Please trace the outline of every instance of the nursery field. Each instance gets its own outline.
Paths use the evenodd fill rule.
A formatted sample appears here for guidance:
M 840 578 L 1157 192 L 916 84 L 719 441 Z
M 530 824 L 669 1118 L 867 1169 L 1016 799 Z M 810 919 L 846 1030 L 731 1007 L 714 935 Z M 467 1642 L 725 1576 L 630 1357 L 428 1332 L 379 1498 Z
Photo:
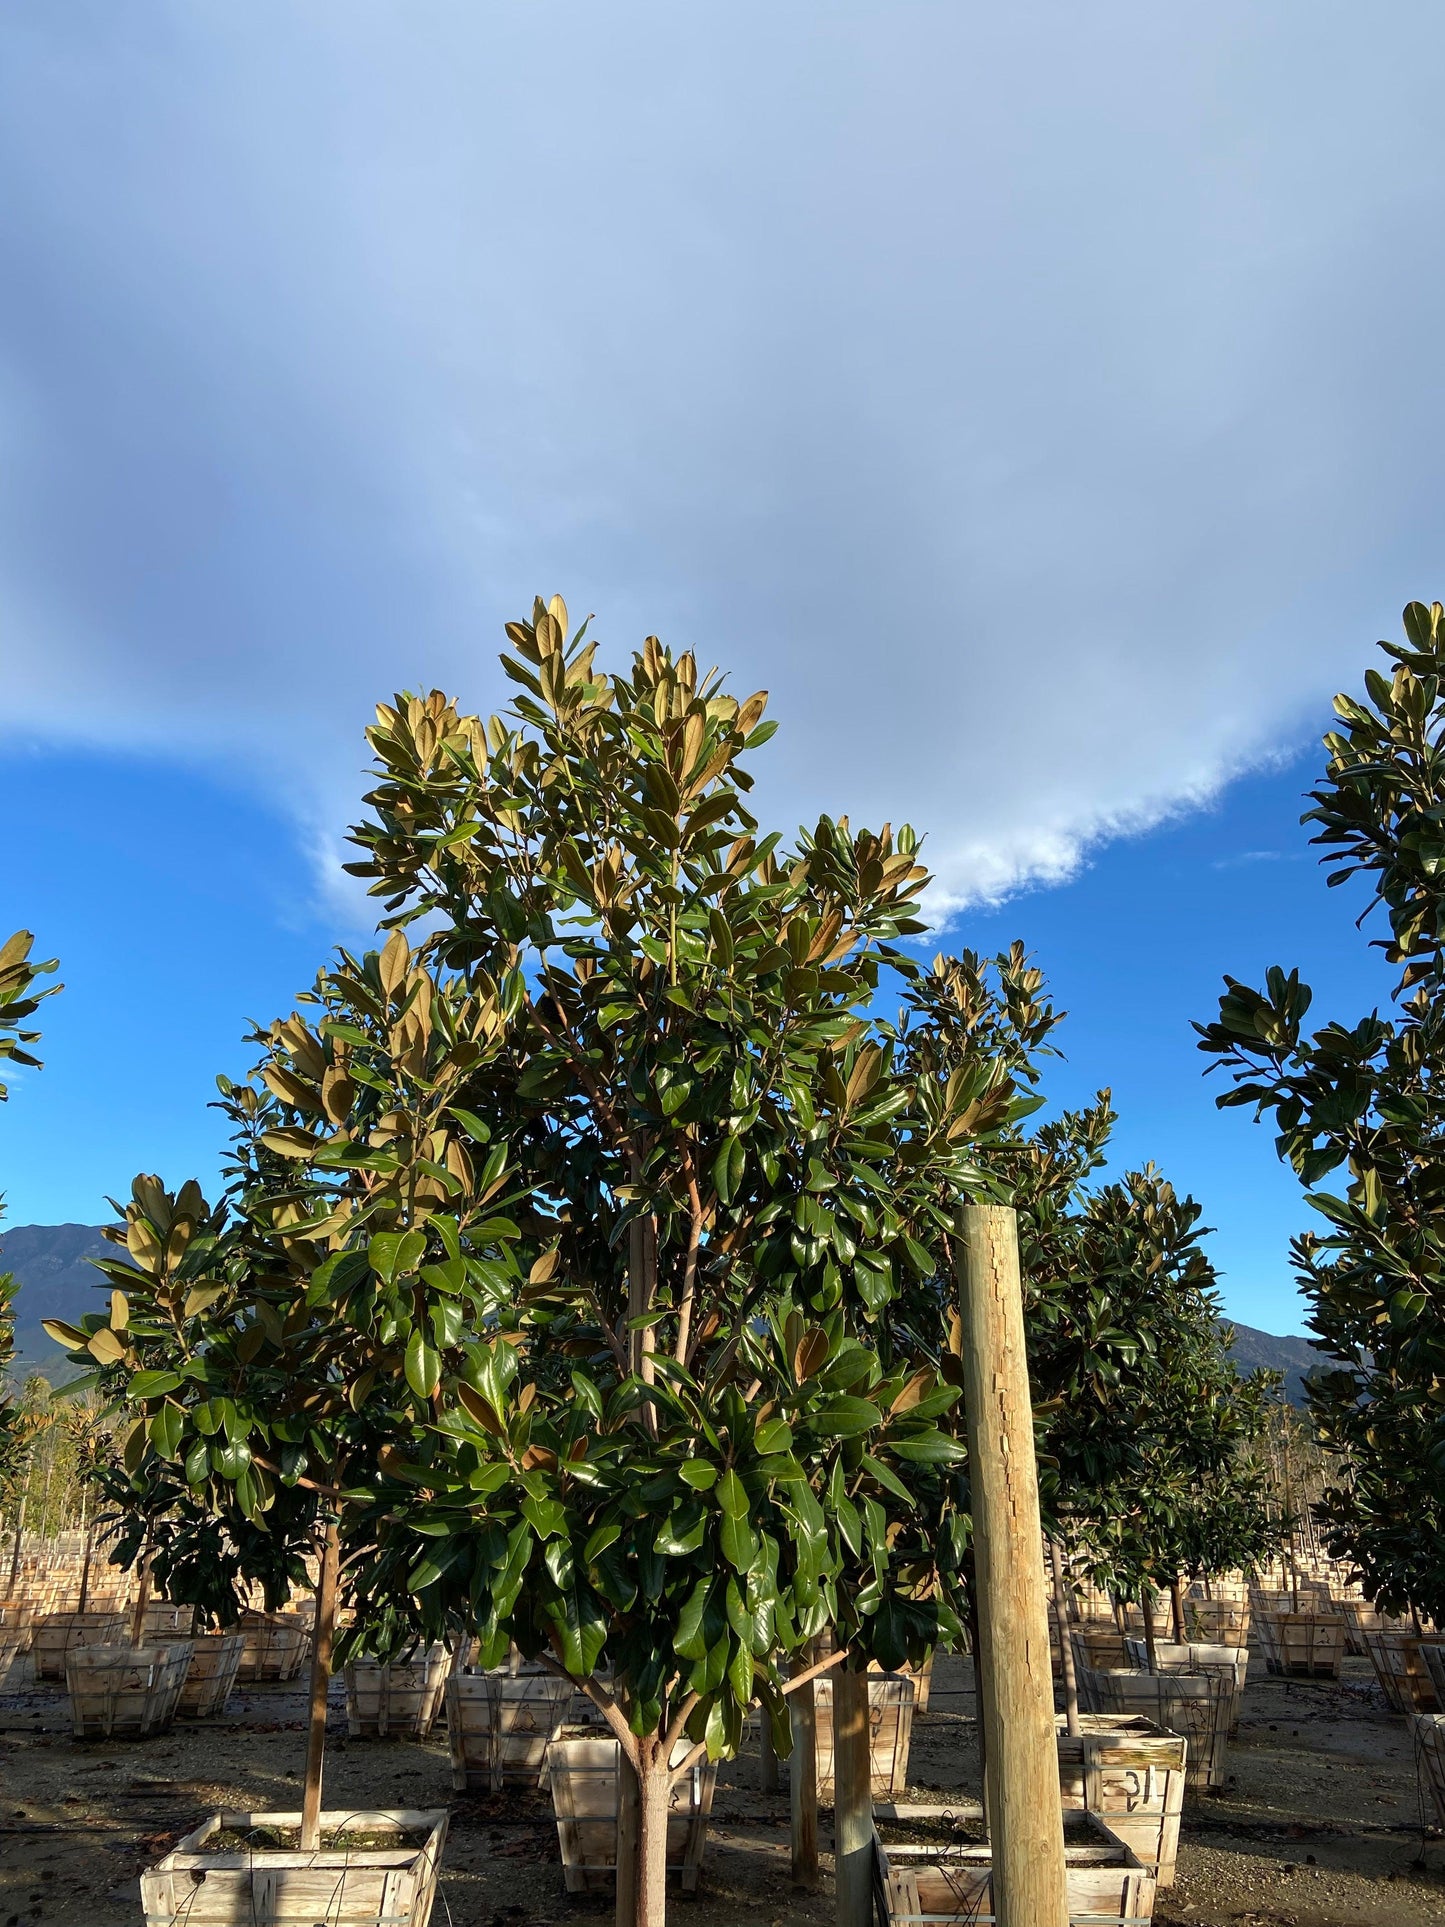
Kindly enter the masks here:
M 1408 1728 L 1384 1704 L 1366 1661 L 1347 1659 L 1340 1683 L 1251 1678 L 1224 1791 L 1186 1804 L 1176 1884 L 1155 1907 L 1160 1927 L 1245 1922 L 1251 1927 L 1417 1927 L 1445 1921 L 1445 1836 L 1423 1826 Z M 28 1660 L 21 1660 L 0 1705 L 0 1927 L 138 1927 L 138 1872 L 214 1807 L 294 1807 L 303 1760 L 305 1704 L 303 1684 L 239 1688 L 225 1718 L 183 1726 L 146 1743 L 79 1745 L 70 1740 L 64 1690 L 31 1683 Z M 538 1927 L 611 1916 L 605 1896 L 566 1897 L 547 1796 L 527 1790 L 453 1796 L 444 1735 L 425 1744 L 347 1741 L 340 1682 L 335 1683 L 327 1774 L 327 1806 L 452 1806 L 452 1820 L 434 1919 L 438 1927 Z M 674 1900 L 677 1919 L 704 1927 L 832 1921 L 832 1888 L 800 1895 L 789 1884 L 787 1795 L 761 1793 L 756 1748 L 721 1769 L 700 1894 Z M 939 1658 L 929 1712 L 915 1719 L 909 1799 L 944 1804 L 952 1793 L 976 1801 L 980 1784 L 972 1663 Z

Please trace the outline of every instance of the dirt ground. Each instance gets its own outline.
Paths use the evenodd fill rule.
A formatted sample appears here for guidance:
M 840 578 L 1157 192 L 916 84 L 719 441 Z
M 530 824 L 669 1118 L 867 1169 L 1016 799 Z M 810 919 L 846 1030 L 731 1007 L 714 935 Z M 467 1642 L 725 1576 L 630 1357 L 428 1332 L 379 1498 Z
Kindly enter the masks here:
M 1250 1680 L 1227 1789 L 1186 1806 L 1176 1884 L 1155 1911 L 1160 1927 L 1445 1927 L 1445 1835 L 1424 1823 L 1407 1723 L 1386 1709 L 1366 1662 L 1349 1660 L 1340 1684 Z M 216 1806 L 272 1810 L 298 1806 L 305 1702 L 299 1685 L 238 1691 L 224 1719 L 182 1726 L 149 1742 L 73 1744 L 63 1689 L 34 1685 L 24 1659 L 0 1696 L 0 1927 L 139 1927 L 138 1873 Z M 552 1927 L 610 1916 L 606 1900 L 565 1896 L 549 1801 L 535 1792 L 452 1796 L 444 1736 L 427 1744 L 348 1742 L 338 1685 L 328 1759 L 326 1807 L 453 1806 L 434 1927 Z M 669 1914 L 684 1927 L 778 1927 L 833 1918 L 830 1881 L 817 1895 L 797 1894 L 789 1885 L 787 1796 L 761 1793 L 759 1760 L 747 1756 L 721 1769 L 700 1895 L 678 1897 Z M 979 1792 L 973 1680 L 968 1660 L 939 1660 L 929 1715 L 915 1721 L 910 1798 Z

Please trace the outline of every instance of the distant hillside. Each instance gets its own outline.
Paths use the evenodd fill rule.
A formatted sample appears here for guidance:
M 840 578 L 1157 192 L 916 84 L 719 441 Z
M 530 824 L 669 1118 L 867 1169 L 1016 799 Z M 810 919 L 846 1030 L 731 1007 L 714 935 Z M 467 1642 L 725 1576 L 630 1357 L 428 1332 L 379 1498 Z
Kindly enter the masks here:
M 1303 1382 L 1305 1375 L 1324 1366 L 1329 1362 L 1307 1339 L 1296 1336 L 1275 1336 L 1228 1319 L 1234 1330 L 1233 1354 L 1240 1367 L 1247 1371 L 1264 1368 L 1284 1374 L 1284 1392 L 1291 1404 L 1301 1407 L 1304 1403 Z
M 16 1301 L 16 1358 L 13 1370 L 17 1378 L 39 1371 L 54 1382 L 74 1375 L 63 1352 L 43 1333 L 42 1319 L 58 1317 L 74 1322 L 85 1312 L 103 1309 L 105 1282 L 87 1259 L 115 1251 L 103 1239 L 98 1227 L 73 1224 L 50 1226 L 0 1226 L 0 1272 L 13 1272 L 19 1285 Z
M 87 1259 L 112 1252 L 96 1226 L 71 1225 L 0 1227 L 0 1271 L 12 1271 L 21 1285 L 16 1300 L 17 1377 L 37 1370 L 53 1380 L 69 1371 L 63 1353 L 43 1334 L 42 1319 L 59 1317 L 74 1322 L 86 1311 L 102 1309 L 105 1282 Z M 1275 1336 L 1229 1320 L 1235 1329 L 1234 1356 L 1244 1370 L 1266 1368 L 1284 1373 L 1286 1395 L 1294 1405 L 1302 1405 L 1304 1375 L 1324 1362 L 1307 1340 L 1294 1336 Z

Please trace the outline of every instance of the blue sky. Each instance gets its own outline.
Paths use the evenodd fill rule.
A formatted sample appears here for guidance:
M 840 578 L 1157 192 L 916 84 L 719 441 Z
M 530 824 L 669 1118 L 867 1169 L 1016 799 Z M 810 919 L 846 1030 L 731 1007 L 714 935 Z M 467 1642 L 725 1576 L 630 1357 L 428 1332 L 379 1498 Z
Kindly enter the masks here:
M 313 858 L 291 822 L 240 789 L 155 760 L 54 752 L 31 743 L 0 765 L 0 803 L 11 835 L 6 884 L 64 963 L 65 992 L 46 1006 L 45 1071 L 20 1074 L 0 1119 L 0 1158 L 13 1222 L 97 1221 L 136 1169 L 158 1169 L 170 1184 L 194 1172 L 208 1182 L 215 1173 L 221 1121 L 207 1107 L 216 1071 L 244 1071 L 243 1021 L 284 1013 L 333 941 L 364 941 L 365 925 L 319 889 Z M 1047 1065 L 1045 1087 L 1056 1104 L 1083 1102 L 1108 1083 L 1120 1113 L 1114 1167 L 1153 1160 L 1204 1204 L 1228 1310 L 1245 1322 L 1279 1331 L 1300 1329 L 1303 1314 L 1288 1276 L 1287 1239 L 1310 1219 L 1292 1176 L 1275 1163 L 1270 1133 L 1239 1112 L 1217 1113 L 1189 1023 L 1211 1016 L 1224 971 L 1256 982 L 1271 963 L 1298 964 L 1315 989 L 1317 1017 L 1354 1016 L 1388 996 L 1389 974 L 1351 925 L 1359 904 L 1325 887 L 1297 817 L 1316 756 L 1309 750 L 1280 767 L 1238 779 L 1215 800 L 1149 832 L 1109 842 L 1065 884 L 1027 889 L 1001 907 L 960 912 L 945 941 L 991 950 L 1022 936 L 1069 1015 L 1059 1035 L 1064 1059 Z M 767 755 L 789 756 L 787 721 Z
M 784 728 L 761 792 L 769 819 L 791 825 L 825 808 L 926 826 L 939 912 L 966 942 L 1022 932 L 1074 1011 L 1060 1087 L 1114 1085 L 1128 1156 L 1154 1155 L 1204 1200 L 1240 1316 L 1281 1328 L 1294 1320 L 1282 1249 L 1298 1206 L 1261 1133 L 1211 1112 L 1186 1025 L 1210 1009 L 1219 973 L 1299 957 L 1349 1012 L 1376 996 L 1376 975 L 1289 828 L 1332 690 L 1353 685 L 1405 600 L 1439 590 L 1445 163 L 1429 76 L 1442 70 L 1445 12 L 1424 3 L 1029 1 L 1001 10 L 937 0 L 595 6 L 585 0 L 253 1 L 245 7 L 13 0 L 0 14 L 0 764 L 7 811 L 0 924 L 30 926 L 66 963 L 44 1078 L 25 1080 L 0 1123 L 0 1179 L 20 1220 L 86 1217 L 142 1163 L 173 1174 L 205 1160 L 209 1077 L 238 1063 L 241 1022 L 280 1009 L 356 912 L 335 868 L 371 704 L 403 684 L 443 684 L 482 709 L 501 698 L 494 648 L 502 620 L 559 589 L 620 654 L 651 628 L 771 692 Z

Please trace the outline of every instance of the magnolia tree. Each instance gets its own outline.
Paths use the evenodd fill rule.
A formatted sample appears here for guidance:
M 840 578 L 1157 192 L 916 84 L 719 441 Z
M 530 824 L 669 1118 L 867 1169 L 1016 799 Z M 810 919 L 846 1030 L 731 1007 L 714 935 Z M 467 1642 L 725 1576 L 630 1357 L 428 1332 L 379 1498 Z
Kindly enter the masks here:
M 0 948 L 0 1064 L 9 1062 L 29 1068 L 40 1068 L 40 1061 L 30 1048 L 40 1040 L 40 1030 L 26 1027 L 41 1002 L 61 987 L 37 988 L 40 979 L 58 968 L 55 959 L 40 963 L 32 961 L 33 937 L 28 931 L 15 932 Z M 35 1429 L 13 1397 L 10 1376 L 14 1350 L 14 1275 L 0 1272 L 0 1505 L 8 1509 L 21 1506 L 20 1489 L 26 1467 L 29 1440 Z M 18 1565 L 23 1514 L 15 1537 L 12 1577 Z M 8 1098 L 8 1086 L 0 1080 L 0 1102 Z
M 1270 1374 L 1242 1375 L 1232 1360 L 1196 1202 L 1180 1196 L 1152 1165 L 1090 1190 L 1087 1180 L 1103 1161 L 1114 1117 L 1106 1092 L 1092 1106 L 1047 1124 L 998 1155 L 1019 1204 L 1032 1389 L 1040 1410 L 1045 1508 L 1059 1536 L 1100 1582 L 1128 1599 L 1176 1588 L 1185 1574 L 1254 1564 L 1272 1543 L 1260 1440 L 1274 1383 Z
M 465 1606 L 492 1658 L 513 1638 L 593 1695 L 637 1780 L 641 1822 L 635 1919 L 662 1919 L 668 1787 L 695 1759 L 736 1750 L 749 1704 L 761 1700 L 785 1751 L 784 1666 L 814 1636 L 831 1630 L 853 1666 L 900 1660 L 956 1633 L 967 1526 L 959 1502 L 943 1249 L 961 1198 L 985 1185 L 975 1152 L 1023 1109 L 1030 1072 L 1019 959 L 1005 958 L 994 978 L 961 961 L 924 973 L 898 943 L 921 929 L 914 908 L 927 879 L 911 830 L 869 832 L 826 818 L 786 851 L 749 813 L 746 756 L 770 735 L 760 694 L 738 703 L 715 676 L 649 638 L 626 674 L 605 674 L 558 599 L 509 629 L 516 709 L 483 724 L 438 695 L 397 698 L 370 733 L 381 771 L 356 868 L 437 966 L 506 987 L 509 1027 L 467 1099 L 515 1161 L 525 1273 L 478 1337 L 478 1370 L 438 1369 L 436 1420 L 378 1500 L 375 1555 L 362 1583 L 390 1596 L 405 1572 L 432 1624 Z M 909 996 L 907 1027 L 876 1015 L 889 972 Z
M 103 1265 L 114 1286 L 108 1313 L 48 1328 L 133 1416 L 123 1449 L 128 1485 L 112 1489 L 130 1523 L 129 1554 L 154 1544 L 168 1593 L 223 1621 L 234 1615 L 235 1587 L 259 1578 L 276 1604 L 315 1560 L 319 1566 L 302 1846 L 315 1847 L 319 1835 L 326 1702 L 345 1535 L 369 1517 L 389 1459 L 437 1420 L 441 1361 L 479 1376 L 478 1350 L 509 1271 L 508 1240 L 516 1229 L 492 1210 L 505 1156 L 459 1098 L 496 1041 L 503 1020 L 496 994 L 422 969 L 399 933 L 380 951 L 323 972 L 301 1011 L 258 1035 L 264 1058 L 249 1083 L 222 1082 L 222 1101 L 236 1128 L 228 1203 L 212 1208 L 193 1182 L 171 1195 L 153 1178 L 141 1178 L 114 1234 L 127 1254 Z M 351 1641 L 392 1650 L 418 1622 L 410 1594 L 427 1576 L 411 1572 L 388 1601 L 372 1600 Z
M 1332 885 L 1362 875 L 1390 928 L 1378 946 L 1397 971 L 1394 1014 L 1305 1029 L 1312 994 L 1296 973 L 1272 968 L 1260 990 L 1228 978 L 1217 1022 L 1201 1029 L 1201 1045 L 1232 1077 L 1221 1106 L 1248 1105 L 1274 1118 L 1278 1154 L 1292 1165 L 1328 1229 L 1296 1238 L 1292 1254 L 1325 1365 L 1306 1382 L 1312 1415 L 1342 1471 L 1317 1508 L 1330 1551 L 1357 1564 L 1368 1592 L 1388 1609 L 1445 1618 L 1445 1115 L 1440 1096 L 1445 1046 L 1445 607 L 1413 603 L 1404 611 L 1405 644 L 1381 644 L 1390 672 L 1367 671 L 1365 699 L 1336 697 L 1340 728 L 1326 736 L 1327 768 L 1303 821 L 1314 824 Z
M 748 812 L 745 755 L 767 739 L 761 696 L 741 702 L 650 638 L 626 675 L 604 675 L 557 600 L 510 630 L 517 709 L 483 725 L 439 696 L 397 698 L 370 734 L 381 767 L 360 863 L 394 926 L 379 954 L 338 960 L 292 1017 L 262 1033 L 256 1076 L 222 1092 L 237 1134 L 226 1217 L 143 1180 L 128 1212 L 111 1311 L 76 1333 L 112 1391 L 138 1409 L 128 1460 L 141 1477 L 152 1453 L 218 1516 L 230 1505 L 264 1531 L 289 1493 L 307 1495 L 326 1545 L 318 1615 L 344 1556 L 358 1646 L 475 1632 L 490 1663 L 514 1640 L 593 1696 L 637 1782 L 640 1839 L 631 1911 L 641 1923 L 663 1918 L 668 1790 L 693 1760 L 736 1750 L 750 1704 L 761 1702 L 785 1751 L 787 1671 L 814 1637 L 831 1632 L 851 1667 L 897 1662 L 957 1633 L 967 1544 L 948 1240 L 962 1199 L 998 1188 L 979 1157 L 1034 1107 L 1032 1060 L 1054 1020 L 1021 953 L 919 964 L 903 949 L 926 878 L 914 836 L 824 819 L 785 853 Z M 877 1014 L 890 984 L 904 1005 L 896 1024 Z M 306 1808 L 319 1807 L 319 1753 Z

